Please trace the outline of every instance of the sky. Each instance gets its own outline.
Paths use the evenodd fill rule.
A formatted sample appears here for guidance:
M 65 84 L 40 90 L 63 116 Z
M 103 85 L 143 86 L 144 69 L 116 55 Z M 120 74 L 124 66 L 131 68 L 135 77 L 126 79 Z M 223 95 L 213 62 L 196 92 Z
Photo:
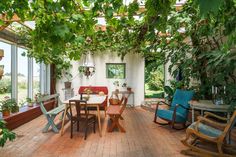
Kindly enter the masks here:
M 0 49 L 3 49 L 4 51 L 4 56 L 0 62 L 0 65 L 4 65 L 4 73 L 10 73 L 11 71 L 11 45 L 0 41 Z M 26 76 L 28 75 L 28 61 L 27 57 L 20 55 L 24 52 L 26 52 L 26 50 L 21 48 L 18 48 L 18 73 L 20 73 Z M 39 76 L 39 64 L 36 64 L 34 60 L 33 69 L 33 75 L 35 76 Z

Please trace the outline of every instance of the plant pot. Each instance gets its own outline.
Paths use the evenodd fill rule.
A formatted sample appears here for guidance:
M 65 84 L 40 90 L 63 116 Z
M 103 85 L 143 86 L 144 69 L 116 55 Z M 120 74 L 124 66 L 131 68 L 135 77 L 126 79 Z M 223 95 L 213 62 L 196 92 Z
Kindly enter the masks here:
M 12 107 L 11 111 L 12 113 L 16 113 L 19 112 L 19 106 L 15 106 L 13 107 Z
M 5 116 L 10 116 L 10 111 L 8 110 L 4 110 L 3 112 L 2 110 L 2 114 L 5 118 Z
M 27 102 L 27 106 L 29 107 L 33 107 L 33 102 Z
M 68 82 L 64 82 L 65 88 L 66 89 L 71 88 L 71 82 L 67 81 Z
M 131 92 L 132 90 L 132 88 L 131 87 L 127 87 L 127 91 Z

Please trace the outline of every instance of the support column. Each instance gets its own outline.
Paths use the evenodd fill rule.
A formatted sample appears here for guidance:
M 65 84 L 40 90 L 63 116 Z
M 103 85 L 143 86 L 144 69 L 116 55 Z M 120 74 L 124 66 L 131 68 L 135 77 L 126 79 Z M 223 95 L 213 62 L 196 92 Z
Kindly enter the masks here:
M 28 58 L 28 89 L 27 93 L 28 91 L 27 96 L 32 99 L 33 99 L 33 58 Z
M 15 99 L 16 99 L 17 103 L 18 101 L 18 90 L 17 86 L 18 80 L 18 71 L 17 66 L 18 62 L 17 57 L 18 59 L 17 54 L 18 56 L 17 50 L 17 46 L 16 44 L 12 44 L 11 47 L 11 56 L 12 54 L 11 61 L 11 82 L 12 86 L 11 97 Z

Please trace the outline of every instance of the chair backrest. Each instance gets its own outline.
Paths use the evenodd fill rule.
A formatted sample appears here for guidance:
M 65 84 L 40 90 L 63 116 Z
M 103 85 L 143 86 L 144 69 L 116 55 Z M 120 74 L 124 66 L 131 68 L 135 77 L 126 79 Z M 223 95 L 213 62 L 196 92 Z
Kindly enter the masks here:
M 124 102 L 121 106 L 120 113 L 121 115 L 125 109 L 127 105 L 128 99 L 127 97 L 124 97 Z
M 189 108 L 189 104 L 188 102 L 193 98 L 194 92 L 193 90 L 184 90 L 176 89 L 171 105 L 171 110 L 174 110 L 175 106 L 177 105 L 175 104 L 180 104 L 187 108 Z M 177 110 L 177 112 L 181 114 L 186 117 L 188 113 L 188 110 L 181 107 L 178 107 Z
M 47 111 L 45 107 L 44 106 L 44 102 L 52 99 L 55 99 L 55 104 L 59 103 L 58 102 L 58 100 L 59 94 L 52 94 L 54 95 L 49 95 L 39 98 L 38 103 L 39 101 L 41 112 L 42 110 L 43 114 L 47 114 Z
M 71 105 L 75 104 L 76 108 L 77 118 L 80 118 L 82 109 L 86 112 L 85 113 L 86 119 L 88 119 L 88 112 L 87 105 L 87 101 L 83 100 L 69 100 L 69 104 L 71 107 Z M 72 109 L 70 106 L 70 113 L 72 114 Z
M 224 140 L 224 139 L 231 129 L 235 126 L 236 122 L 236 112 L 235 110 L 231 118 L 230 119 L 230 120 L 224 130 L 222 136 L 221 134 L 221 139 Z

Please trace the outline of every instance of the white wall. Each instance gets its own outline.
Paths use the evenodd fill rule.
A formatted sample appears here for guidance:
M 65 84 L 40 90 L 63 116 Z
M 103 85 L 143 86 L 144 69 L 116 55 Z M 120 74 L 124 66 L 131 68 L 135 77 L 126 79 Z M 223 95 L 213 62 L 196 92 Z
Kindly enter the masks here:
M 96 55 L 93 57 L 95 65 L 96 71 L 94 75 L 88 79 L 84 76 L 79 73 L 78 69 L 79 65 L 82 65 L 82 61 L 78 62 L 79 61 L 72 61 L 73 66 L 71 70 L 73 77 L 75 77 L 72 81 L 72 86 L 74 89 L 76 95 L 78 92 L 79 87 L 84 85 L 99 86 L 107 86 L 109 91 L 109 98 L 111 94 L 111 92 L 115 90 L 115 85 L 114 87 L 113 82 L 117 80 L 120 82 L 120 86 L 125 82 L 126 82 L 128 86 L 132 87 L 132 89 L 135 93 L 135 106 L 139 106 L 144 99 L 144 71 L 145 65 L 144 58 L 140 56 L 142 55 L 136 54 L 130 54 L 126 55 L 123 61 L 122 61 L 120 57 L 118 57 L 116 53 L 102 53 L 98 55 Z M 106 63 L 126 63 L 126 78 L 124 79 L 107 79 L 106 76 Z M 64 94 L 62 90 L 64 87 L 64 83 L 65 79 L 62 79 L 57 81 L 57 92 L 59 92 L 61 96 L 61 99 L 64 99 Z M 129 103 L 132 103 L 132 95 L 129 99 Z M 120 90 L 126 90 L 126 88 L 124 88 L 120 87 Z

